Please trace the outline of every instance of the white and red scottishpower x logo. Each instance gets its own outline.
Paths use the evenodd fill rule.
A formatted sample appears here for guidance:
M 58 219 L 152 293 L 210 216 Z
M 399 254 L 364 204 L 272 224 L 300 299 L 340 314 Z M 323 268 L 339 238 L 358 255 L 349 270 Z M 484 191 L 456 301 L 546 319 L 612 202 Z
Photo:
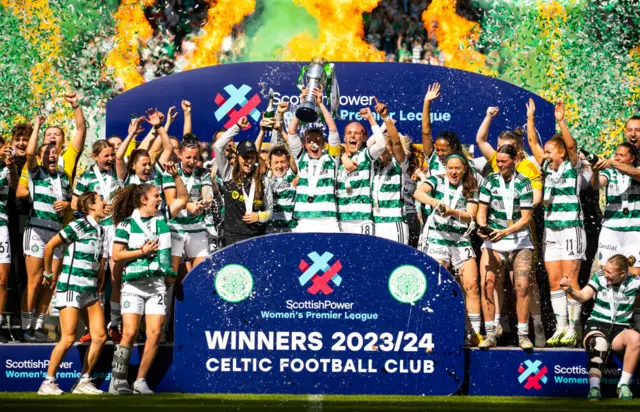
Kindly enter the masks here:
M 524 384 L 524 388 L 528 390 L 532 389 L 539 390 L 542 388 L 542 384 L 546 384 L 548 380 L 546 376 L 548 370 L 546 366 L 542 365 L 542 362 L 538 360 L 534 361 L 526 360 L 519 366 L 518 371 L 520 374 L 518 378 L 519 383 Z
M 243 84 L 240 88 L 236 88 L 232 83 L 224 87 L 225 92 L 230 96 L 226 99 L 222 94 L 218 93 L 215 98 L 215 102 L 219 107 L 214 113 L 216 120 L 221 121 L 224 117 L 228 115 L 229 119 L 224 125 L 225 128 L 229 128 L 236 124 L 241 117 L 246 116 L 251 117 L 254 121 L 258 121 L 260 117 L 260 112 L 256 109 L 261 99 L 257 92 L 247 100 L 247 96 L 252 88 Z M 239 106 L 238 110 L 235 106 Z
M 341 260 L 337 260 L 330 266 L 329 261 L 335 256 L 329 252 L 325 252 L 321 255 L 314 251 L 307 255 L 311 260 L 311 264 L 302 259 L 299 264 L 299 269 L 303 272 L 299 279 L 300 284 L 304 286 L 307 282 L 312 281 L 311 286 L 306 290 L 310 293 L 314 295 L 321 292 L 325 295 L 331 294 L 334 290 L 329 284 L 330 280 L 336 286 L 340 286 L 342 279 L 338 273 L 342 268 Z

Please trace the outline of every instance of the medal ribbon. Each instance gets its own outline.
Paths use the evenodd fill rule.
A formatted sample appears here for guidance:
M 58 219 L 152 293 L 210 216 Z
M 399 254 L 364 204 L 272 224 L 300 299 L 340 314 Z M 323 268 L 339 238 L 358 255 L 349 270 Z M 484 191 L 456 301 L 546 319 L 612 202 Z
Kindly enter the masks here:
M 381 189 L 382 183 L 387 174 L 393 165 L 393 160 L 390 160 L 388 164 L 382 170 L 379 163 L 376 164 L 375 171 L 373 178 L 373 184 L 372 199 L 373 197 L 375 207 L 378 208 L 379 194 Z
M 308 172 L 309 172 L 307 176 L 308 180 L 309 190 L 309 197 L 314 198 L 316 190 L 319 179 L 322 172 L 322 168 L 323 164 L 322 162 L 322 158 L 318 159 L 313 159 L 309 158 Z
M 516 177 L 515 172 L 512 176 L 508 190 L 507 190 L 503 175 L 499 176 L 500 189 L 500 193 L 503 200 L 504 207 L 508 222 L 513 222 L 513 212 L 515 192 L 515 183 Z
M 248 196 L 244 188 L 244 184 L 242 184 L 242 190 L 244 198 L 245 207 L 246 213 L 252 213 L 253 211 L 253 205 L 255 194 L 256 186 L 255 179 L 251 179 L 251 184 Z
M 103 176 L 98 165 L 94 165 L 94 172 L 98 180 L 100 188 L 100 194 L 104 201 L 108 201 L 110 196 L 111 188 L 113 180 L 112 173 L 111 171 L 108 173 L 106 179 L 103 179 Z

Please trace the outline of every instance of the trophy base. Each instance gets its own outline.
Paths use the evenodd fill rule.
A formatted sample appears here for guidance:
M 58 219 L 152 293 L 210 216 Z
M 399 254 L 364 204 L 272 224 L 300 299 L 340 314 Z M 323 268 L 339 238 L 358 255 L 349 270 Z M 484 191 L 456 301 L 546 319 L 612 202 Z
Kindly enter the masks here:
M 318 115 L 315 104 L 306 102 L 300 105 L 300 107 L 296 110 L 295 115 L 297 118 L 306 123 L 310 123 L 314 122 L 318 119 Z

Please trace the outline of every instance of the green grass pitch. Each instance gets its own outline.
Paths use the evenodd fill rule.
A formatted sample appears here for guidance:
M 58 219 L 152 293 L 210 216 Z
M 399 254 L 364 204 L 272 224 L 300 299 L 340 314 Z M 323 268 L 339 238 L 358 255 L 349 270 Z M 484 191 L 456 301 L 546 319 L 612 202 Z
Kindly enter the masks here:
M 47 412 L 56 410 L 96 412 L 103 411 L 114 411 L 123 412 L 143 410 L 155 411 L 170 410 L 176 412 L 184 410 L 207 409 L 218 411 L 384 411 L 429 411 L 433 410 L 454 411 L 486 410 L 492 412 L 521 410 L 526 411 L 547 411 L 555 410 L 570 411 L 597 410 L 636 411 L 640 410 L 640 400 L 622 401 L 615 399 L 608 399 L 598 402 L 589 402 L 583 399 L 519 397 L 484 397 L 462 396 L 438 397 L 366 396 L 308 395 L 212 395 L 160 394 L 148 397 L 136 396 L 121 397 L 109 396 L 78 396 L 67 394 L 57 397 L 44 397 L 31 393 L 0 393 L 0 411 L 30 411 Z

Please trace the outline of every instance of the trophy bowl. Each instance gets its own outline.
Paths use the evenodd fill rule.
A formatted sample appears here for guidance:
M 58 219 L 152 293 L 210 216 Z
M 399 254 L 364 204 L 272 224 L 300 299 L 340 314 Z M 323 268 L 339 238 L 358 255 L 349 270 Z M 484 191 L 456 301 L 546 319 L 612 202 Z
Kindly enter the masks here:
M 319 88 L 324 89 L 326 85 L 327 79 L 324 67 L 327 63 L 323 58 L 315 57 L 311 62 L 305 75 L 306 81 L 306 86 L 309 92 L 305 99 L 300 104 L 295 113 L 297 118 L 306 123 L 310 123 L 315 122 L 318 118 L 319 108 L 315 103 L 315 99 L 312 93 L 313 88 Z

